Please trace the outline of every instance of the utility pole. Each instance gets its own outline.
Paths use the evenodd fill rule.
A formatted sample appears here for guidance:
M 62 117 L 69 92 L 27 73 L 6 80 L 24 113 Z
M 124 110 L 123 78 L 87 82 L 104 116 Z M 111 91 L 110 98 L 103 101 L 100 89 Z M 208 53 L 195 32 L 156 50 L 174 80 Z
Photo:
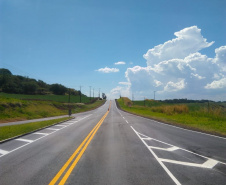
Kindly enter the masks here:
M 80 84 L 80 104 L 81 102 L 81 95 L 82 97 L 81 88 L 82 86 Z
M 145 96 L 144 98 L 144 107 L 145 105 Z
M 93 99 L 94 97 L 94 87 L 93 89 Z
M 70 89 L 69 87 L 69 91 L 68 94 L 69 92 L 68 103 L 70 103 L 70 97 L 71 91 L 70 93 Z
M 71 116 L 71 112 L 70 101 L 70 96 L 71 92 L 69 87 L 69 91 L 68 104 L 68 112 L 69 118 Z
M 155 92 L 157 91 L 154 91 L 154 101 L 155 99 Z
M 90 88 L 90 102 L 91 100 L 91 86 L 89 86 Z
M 100 98 L 100 87 L 99 89 L 99 100 Z

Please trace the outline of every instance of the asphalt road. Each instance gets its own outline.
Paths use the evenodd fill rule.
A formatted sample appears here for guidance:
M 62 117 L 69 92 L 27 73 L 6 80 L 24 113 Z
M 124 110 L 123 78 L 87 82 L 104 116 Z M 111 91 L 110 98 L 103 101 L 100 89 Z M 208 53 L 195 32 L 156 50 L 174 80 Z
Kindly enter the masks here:
M 95 110 L 88 112 L 75 115 L 75 119 L 69 121 L 22 137 L 17 139 L 0 144 L 0 185 L 34 185 L 57 184 L 76 184 L 81 185 L 85 184 L 100 185 L 125 185 L 129 184 L 138 185 L 160 185 L 187 184 L 191 185 L 196 184 L 202 185 L 215 184 L 220 185 L 226 184 L 226 139 L 183 129 L 136 116 L 124 112 L 117 109 L 114 101 L 112 101 L 109 109 L 109 100 L 105 105 Z

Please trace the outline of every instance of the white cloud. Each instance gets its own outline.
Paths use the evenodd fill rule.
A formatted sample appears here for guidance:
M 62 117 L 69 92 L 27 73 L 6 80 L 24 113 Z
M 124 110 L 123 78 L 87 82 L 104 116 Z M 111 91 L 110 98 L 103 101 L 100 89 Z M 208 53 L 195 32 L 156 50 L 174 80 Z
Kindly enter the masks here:
M 201 29 L 198 29 L 197 26 L 193 26 L 184 29 L 173 34 L 177 37 L 174 39 L 170 40 L 151 49 L 149 49 L 147 53 L 142 56 L 147 60 L 147 66 L 151 66 L 158 63 L 162 61 L 173 59 L 182 59 L 189 55 L 189 54 L 197 52 L 202 49 L 210 46 L 215 42 L 212 42 L 208 43 L 205 38 L 201 35 Z
M 119 82 L 120 85 L 132 85 L 128 82 Z
M 174 34 L 178 37 L 169 41 L 168 41 L 149 50 L 144 56 L 147 61 L 147 67 L 136 66 L 126 69 L 125 76 L 128 82 L 127 91 L 129 90 L 131 95 L 132 92 L 138 96 L 138 95 L 152 98 L 153 91 L 156 91 L 160 99 L 173 98 L 192 98 L 194 99 L 201 98 L 217 99 L 217 97 L 225 98 L 226 86 L 226 45 L 215 49 L 216 54 L 214 58 L 210 58 L 206 55 L 201 54 L 199 51 L 204 48 L 211 46 L 214 42 L 208 43 L 205 38 L 201 35 L 201 30 L 195 26 L 186 28 Z M 127 83 L 123 82 L 118 84 L 124 85 Z
M 214 62 L 222 68 L 221 71 L 222 71 L 226 72 L 226 46 L 222 46 L 219 48 L 215 49 L 216 57 L 214 58 Z
M 95 71 L 98 71 L 104 73 L 110 73 L 119 72 L 119 69 L 115 68 L 111 68 L 105 67 L 106 68 L 101 68 Z
M 216 80 L 210 83 L 205 86 L 206 89 L 219 89 L 226 88 L 226 78 L 223 78 L 217 81 Z
M 203 79 L 205 79 L 205 77 L 200 76 L 197 74 L 191 73 L 191 76 L 195 77 L 200 80 Z
M 180 81 L 176 82 L 169 81 L 164 88 L 164 91 L 172 92 L 184 89 L 185 87 L 185 79 L 181 79 Z
M 125 97 L 130 97 L 130 92 L 129 87 L 125 87 L 117 86 L 117 87 L 112 89 L 109 96 L 111 100 L 112 99 L 116 99 L 120 97 L 120 96 Z
M 157 80 L 154 80 L 154 81 L 156 85 L 156 87 L 163 85 L 163 83 Z
M 123 61 L 118 61 L 120 62 L 116 62 L 115 65 L 123 65 L 127 64 Z

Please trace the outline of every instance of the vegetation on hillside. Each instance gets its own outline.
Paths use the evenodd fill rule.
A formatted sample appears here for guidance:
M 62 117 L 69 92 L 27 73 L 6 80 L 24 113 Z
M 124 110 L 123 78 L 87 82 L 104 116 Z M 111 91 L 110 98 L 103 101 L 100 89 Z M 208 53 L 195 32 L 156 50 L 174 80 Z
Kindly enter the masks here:
M 146 100 L 144 101 L 132 101 L 127 98 L 123 97 L 117 100 L 119 105 L 123 110 L 142 116 L 150 118 L 159 120 L 167 123 L 176 125 L 197 130 L 199 130 L 214 134 L 226 136 L 226 103 L 222 102 L 200 102 L 196 101 L 196 103 L 192 102 L 192 103 L 174 103 L 163 101 Z
M 69 110 L 70 109 L 72 113 L 76 113 L 94 109 L 101 105 L 106 101 L 104 100 L 99 100 L 95 99 L 95 102 L 89 103 L 90 104 L 78 103 L 65 103 L 56 101 L 52 101 L 30 100 L 25 100 L 12 98 L 1 96 L 0 97 L 0 123 L 15 121 L 25 120 L 56 116 L 63 115 L 67 115 Z
M 14 75 L 7 69 L 1 68 L 0 71 L 0 92 L 18 94 L 24 94 L 35 95 L 33 94 L 44 95 L 48 94 L 63 95 L 68 94 L 75 95 L 79 96 L 81 92 L 74 89 L 68 88 L 63 85 L 59 84 L 48 84 L 41 80 L 36 80 L 31 78 L 25 77 L 18 75 Z

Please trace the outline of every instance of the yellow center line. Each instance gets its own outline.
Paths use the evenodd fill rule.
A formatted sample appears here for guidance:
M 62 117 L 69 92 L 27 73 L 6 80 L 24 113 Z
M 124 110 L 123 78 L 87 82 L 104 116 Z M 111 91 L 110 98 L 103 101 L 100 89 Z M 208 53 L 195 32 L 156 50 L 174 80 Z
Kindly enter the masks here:
M 59 184 L 65 184 L 65 183 L 72 171 L 73 170 L 80 159 L 91 141 L 94 136 L 101 125 L 108 114 L 109 112 L 109 110 L 108 110 L 98 123 L 95 126 L 88 135 L 83 141 L 64 165 L 56 175 L 49 184 L 50 185 L 54 185 L 62 175 L 70 164 L 75 157 L 74 163 L 73 161 L 72 165 L 69 168 L 68 170 L 62 179 Z M 111 101 L 109 107 L 109 109 L 111 105 Z M 78 153 L 81 149 L 81 152 L 78 154 Z M 77 153 L 78 155 L 76 158 Z M 87 140 L 87 144 L 86 142 Z

